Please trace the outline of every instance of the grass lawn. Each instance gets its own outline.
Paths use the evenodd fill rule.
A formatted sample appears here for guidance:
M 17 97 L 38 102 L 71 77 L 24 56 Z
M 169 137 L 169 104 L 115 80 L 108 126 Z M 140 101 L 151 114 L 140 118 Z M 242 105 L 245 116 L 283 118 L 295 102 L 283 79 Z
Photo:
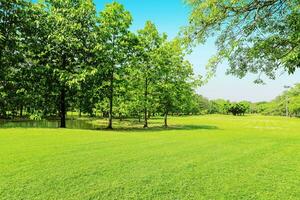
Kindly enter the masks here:
M 170 118 L 169 122 L 174 127 L 169 130 L 156 128 L 143 131 L 138 129 L 109 131 L 99 130 L 84 130 L 36 129 L 30 128 L 0 129 L 0 199 L 12 200 L 17 199 L 31 200 L 38 199 L 105 199 L 231 199 L 300 199 L 300 119 L 288 119 L 280 117 L 247 116 L 243 117 L 213 115 L 211 116 L 183 117 Z

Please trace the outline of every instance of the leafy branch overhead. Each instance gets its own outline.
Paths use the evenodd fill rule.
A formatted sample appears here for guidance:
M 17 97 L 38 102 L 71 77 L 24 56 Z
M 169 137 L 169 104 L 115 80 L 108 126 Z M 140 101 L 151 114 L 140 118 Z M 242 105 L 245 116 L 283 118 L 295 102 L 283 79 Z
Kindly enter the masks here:
M 218 64 L 224 60 L 228 60 L 229 66 L 228 73 L 233 74 L 241 78 L 248 73 L 258 74 L 258 78 L 255 82 L 262 82 L 261 75 L 265 75 L 271 79 L 275 79 L 278 72 L 287 72 L 290 74 L 294 73 L 296 69 L 300 67 L 300 0 L 269 0 L 265 1 L 257 0 L 250 1 L 246 0 L 186 0 L 186 3 L 191 6 L 191 11 L 189 25 L 184 29 L 183 33 L 185 36 L 186 42 L 192 45 L 205 42 L 208 37 L 216 37 L 216 43 L 218 50 L 217 54 L 211 59 L 208 65 L 209 70 L 213 74 Z

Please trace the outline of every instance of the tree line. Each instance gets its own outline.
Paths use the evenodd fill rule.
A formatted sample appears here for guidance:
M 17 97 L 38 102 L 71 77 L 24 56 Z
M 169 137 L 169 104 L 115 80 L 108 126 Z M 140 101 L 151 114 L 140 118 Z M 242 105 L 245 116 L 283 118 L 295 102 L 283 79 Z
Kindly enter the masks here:
M 269 102 L 262 102 L 256 103 L 255 108 L 254 106 L 256 113 L 261 113 L 265 115 L 276 115 L 285 116 L 296 117 L 300 117 L 300 85 L 299 83 L 284 92 L 273 100 Z
M 236 102 L 232 102 L 228 100 L 220 99 L 210 100 L 200 95 L 197 95 L 198 107 L 197 113 L 202 114 L 223 114 L 225 115 L 232 114 L 236 116 L 239 116 L 252 113 L 252 105 L 253 103 L 246 101 Z
M 291 87 L 280 95 L 271 101 L 267 102 L 268 101 L 258 102 L 243 101 L 237 102 L 231 102 L 227 100 L 222 99 L 210 100 L 200 95 L 197 95 L 197 103 L 198 107 L 195 106 L 193 112 L 201 114 L 231 114 L 235 115 L 254 114 L 281 116 L 300 117 L 300 85 L 299 83 Z
M 148 118 L 152 115 L 158 114 L 164 116 L 164 125 L 167 126 L 167 118 L 170 113 L 191 113 L 196 105 L 194 88 L 200 85 L 200 79 L 193 74 L 193 66 L 185 58 L 186 48 L 181 39 L 168 40 L 167 35 L 160 33 L 152 22 L 148 21 L 143 29 L 133 32 L 129 29 L 133 20 L 130 13 L 120 4 L 115 2 L 106 5 L 104 9 L 98 13 L 92 0 L 47 0 L 39 2 L 35 2 L 24 0 L 0 0 L 0 118 L 6 118 L 26 115 L 33 119 L 60 117 L 60 127 L 66 127 L 66 116 L 68 111 L 78 111 L 79 115 L 86 113 L 93 116 L 96 111 L 101 112 L 103 116 L 108 118 L 108 128 L 112 128 L 113 118 L 133 117 L 144 120 L 144 127 L 148 128 Z

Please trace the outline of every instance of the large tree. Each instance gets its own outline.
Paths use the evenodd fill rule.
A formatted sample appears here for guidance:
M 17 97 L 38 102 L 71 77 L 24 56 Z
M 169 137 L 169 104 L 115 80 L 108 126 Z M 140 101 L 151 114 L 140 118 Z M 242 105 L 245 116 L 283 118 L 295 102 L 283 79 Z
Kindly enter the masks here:
M 132 22 L 132 18 L 129 12 L 124 9 L 123 5 L 115 2 L 106 5 L 105 9 L 101 11 L 98 20 L 99 25 L 98 29 L 98 33 L 101 38 L 100 46 L 99 47 L 103 53 L 104 58 L 103 69 L 107 75 L 108 79 L 108 88 L 109 110 L 109 117 L 108 128 L 112 130 L 113 112 L 113 106 L 116 86 L 118 86 L 120 76 L 119 76 L 122 71 L 127 64 L 127 60 L 130 55 L 129 51 L 130 47 L 129 43 L 130 43 L 132 35 L 129 30 L 129 28 Z
M 217 42 L 218 52 L 210 61 L 208 67 L 212 70 L 209 72 L 214 72 L 218 63 L 225 59 L 229 61 L 229 67 L 228 72 L 242 78 L 248 73 L 258 74 L 257 82 L 262 82 L 261 75 L 265 75 L 270 78 L 275 79 L 279 71 L 286 71 L 290 74 L 294 73 L 296 69 L 300 67 L 300 1 L 298 0 L 234 0 L 186 0 L 186 3 L 192 8 L 188 26 L 186 27 L 184 31 L 188 43 L 201 43 L 211 36 L 217 36 Z
M 169 42 L 165 42 L 159 49 L 157 56 L 158 64 L 158 68 L 155 72 L 156 79 L 155 84 L 154 93 L 159 104 L 159 108 L 161 112 L 164 116 L 164 126 L 167 127 L 168 125 L 167 119 L 169 113 L 181 107 L 181 105 L 185 103 L 186 98 L 192 97 L 193 91 L 193 87 L 199 83 L 199 80 L 194 78 L 193 67 L 189 62 L 185 60 L 185 55 L 183 47 L 180 40 L 176 39 Z
M 164 35 L 160 35 L 157 29 L 153 23 L 148 20 L 145 25 L 144 29 L 138 31 L 139 45 L 137 60 L 136 66 L 138 67 L 138 72 L 136 77 L 135 75 L 135 79 L 140 81 L 141 90 L 143 95 L 142 100 L 143 107 L 144 111 L 144 128 L 148 128 L 148 121 L 149 101 L 151 93 L 153 87 L 153 83 L 156 77 L 154 71 L 157 70 L 156 54 L 158 49 L 166 38 Z
M 14 79 L 16 69 L 21 66 L 24 61 L 23 50 L 22 45 L 24 44 L 24 40 L 26 33 L 25 29 L 28 24 L 27 23 L 26 19 L 28 16 L 28 10 L 30 9 L 31 3 L 25 0 L 19 1 L 5 0 L 1 0 L 0 3 L 0 116 L 6 115 L 6 110 L 13 108 L 12 103 L 12 99 L 16 93 L 16 83 Z
M 22 115 L 24 106 L 29 105 L 34 98 L 30 91 L 33 87 L 30 76 L 34 58 L 32 50 L 35 49 L 37 43 L 35 37 L 38 31 L 38 23 L 41 12 L 39 5 L 35 4 L 30 1 L 23 0 L 17 1 L 9 0 L 1 1 L 0 2 L 0 116 L 5 115 L 7 110 L 11 111 L 14 116 L 18 109 L 20 112 L 21 117 Z
M 82 79 L 83 74 L 87 71 L 89 55 L 89 47 L 87 39 L 90 31 L 93 30 L 93 20 L 95 12 L 95 7 L 92 1 L 54 0 L 48 0 L 44 3 L 46 15 L 42 24 L 41 30 L 46 36 L 42 44 L 43 48 L 39 55 L 39 62 L 38 64 L 41 69 L 43 76 L 43 80 L 48 79 L 47 86 L 53 89 L 46 93 L 53 93 L 57 98 L 57 102 L 60 118 L 61 120 L 60 125 L 61 129 L 66 127 L 66 116 L 68 104 L 67 100 L 71 98 L 71 94 L 77 88 L 73 86 L 76 85 L 78 81 Z

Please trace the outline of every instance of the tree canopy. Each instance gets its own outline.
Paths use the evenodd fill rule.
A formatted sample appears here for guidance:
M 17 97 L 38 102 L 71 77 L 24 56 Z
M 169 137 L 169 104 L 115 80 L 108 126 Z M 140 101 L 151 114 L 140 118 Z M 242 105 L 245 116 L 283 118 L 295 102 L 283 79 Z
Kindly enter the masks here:
M 183 31 L 187 42 L 190 44 L 204 43 L 208 37 L 216 37 L 216 43 L 218 50 L 216 55 L 211 58 L 207 66 L 210 70 L 210 75 L 213 74 L 217 65 L 224 60 L 228 60 L 229 66 L 228 73 L 233 74 L 241 78 L 248 73 L 253 73 L 258 75 L 256 82 L 261 84 L 263 81 L 262 74 L 274 80 L 278 74 L 284 71 L 290 74 L 294 73 L 296 69 L 300 67 L 300 0 L 269 0 L 265 1 L 257 0 L 250 1 L 246 0 L 186 0 L 186 2 L 191 8 L 191 12 L 189 20 L 189 24 Z
M 164 115 L 166 120 L 168 112 L 188 112 L 188 106 L 182 108 L 183 101 L 193 103 L 186 100 L 195 94 L 195 87 L 199 81 L 194 76 L 191 64 L 185 60 L 185 49 L 179 39 L 168 40 L 166 35 L 158 31 L 154 23 L 148 21 L 143 29 L 136 32 L 131 32 L 132 15 L 120 4 L 115 2 L 108 4 L 98 14 L 92 0 L 48 0 L 35 2 L 23 0 L 18 1 L 10 0 L 0 0 L 0 68 L 0 116 L 5 118 L 14 117 L 27 117 L 31 119 L 60 118 L 60 127 L 65 128 L 68 111 L 76 111 L 80 113 L 87 113 L 91 116 L 95 116 L 97 112 L 108 118 L 108 128 L 112 128 L 114 118 L 132 117 L 141 119 L 140 115 L 144 114 L 144 128 L 148 127 L 147 119 L 152 115 Z

